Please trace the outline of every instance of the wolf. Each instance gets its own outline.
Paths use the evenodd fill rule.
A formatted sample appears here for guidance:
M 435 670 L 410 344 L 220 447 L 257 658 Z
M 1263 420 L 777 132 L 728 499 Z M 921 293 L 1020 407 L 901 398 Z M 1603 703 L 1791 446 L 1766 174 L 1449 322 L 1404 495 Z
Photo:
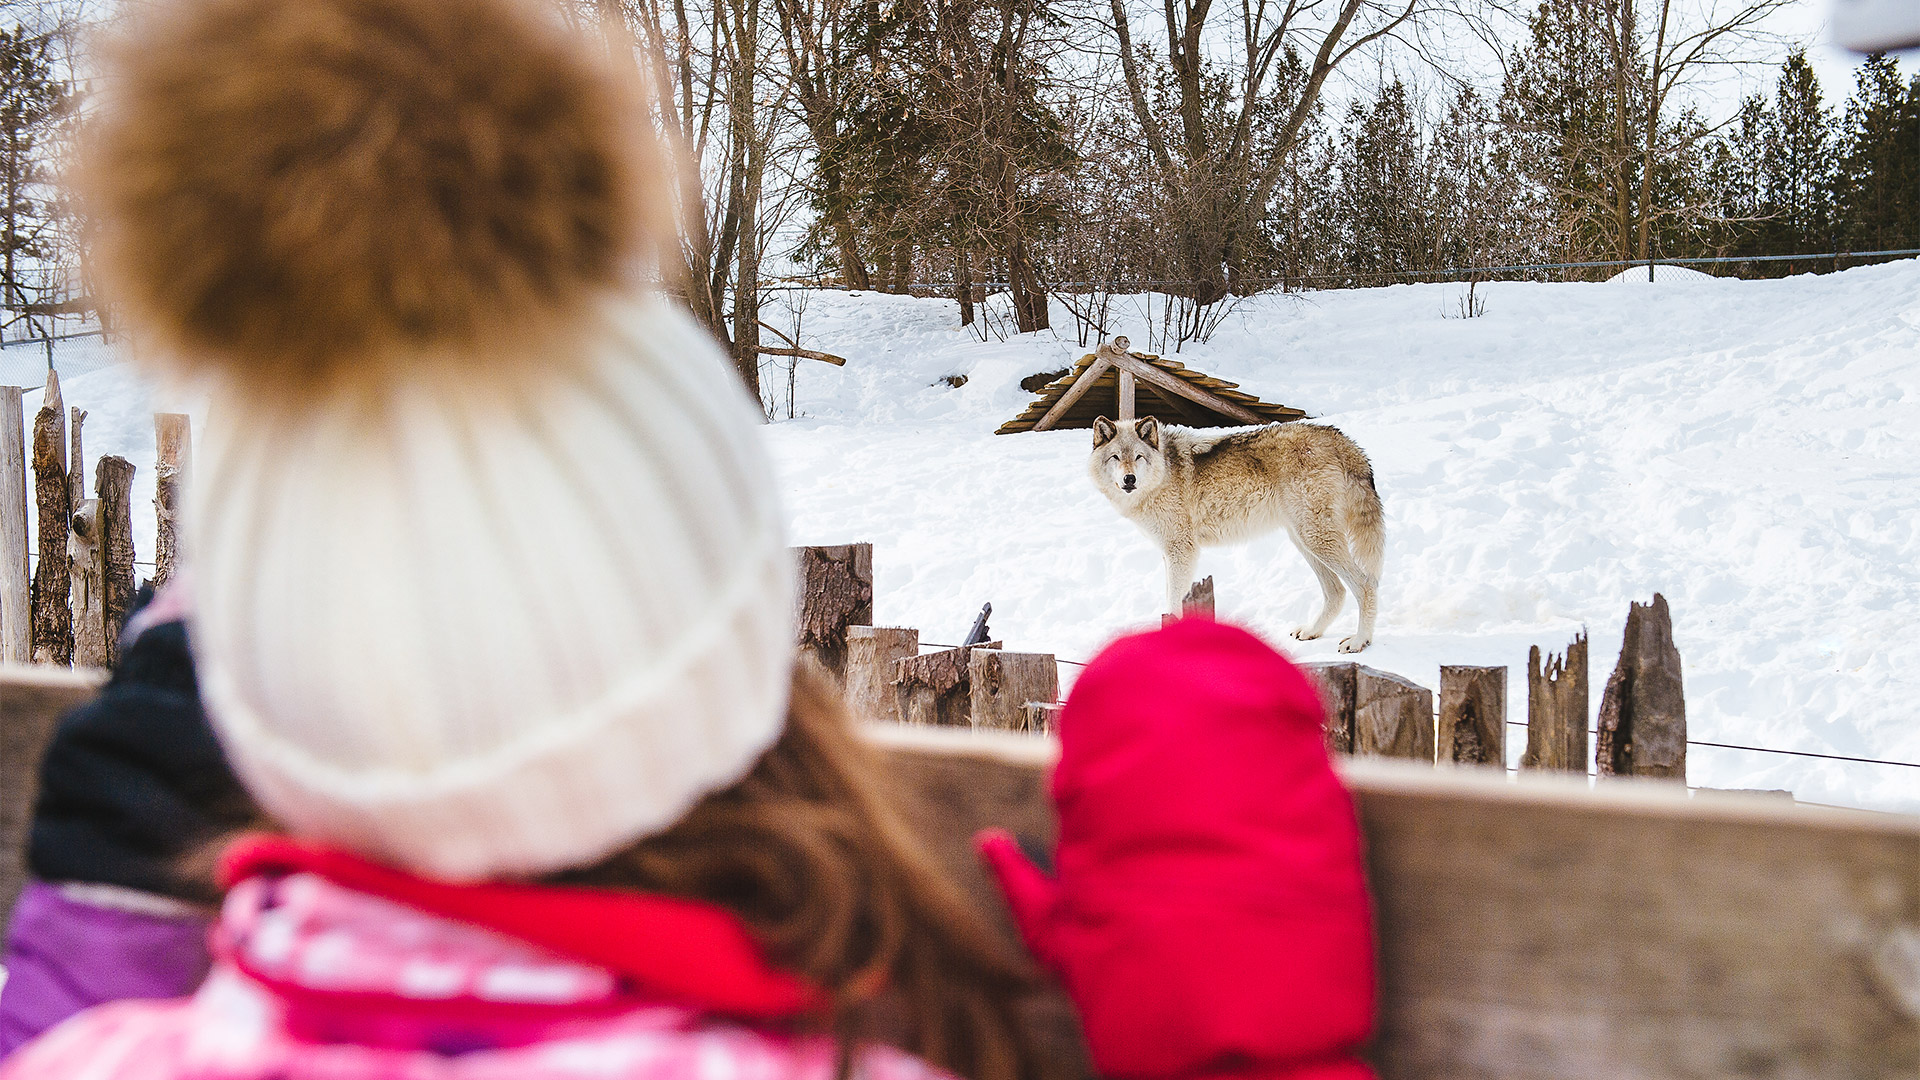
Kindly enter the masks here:
M 1341 653 L 1359 652 L 1372 642 L 1384 551 L 1384 517 L 1370 462 L 1363 450 L 1342 432 L 1329 426 L 1289 422 L 1211 435 L 1162 425 L 1154 416 L 1117 424 L 1103 416 L 1096 420 L 1089 472 L 1096 485 L 1114 506 L 1160 546 L 1165 558 L 1168 611 L 1177 613 L 1191 584 L 1198 547 L 1238 543 L 1283 527 L 1314 571 L 1323 590 L 1324 606 L 1315 620 L 1291 635 L 1301 640 L 1320 638 L 1342 607 L 1348 587 L 1356 594 L 1359 608 L 1358 630 L 1339 644 Z

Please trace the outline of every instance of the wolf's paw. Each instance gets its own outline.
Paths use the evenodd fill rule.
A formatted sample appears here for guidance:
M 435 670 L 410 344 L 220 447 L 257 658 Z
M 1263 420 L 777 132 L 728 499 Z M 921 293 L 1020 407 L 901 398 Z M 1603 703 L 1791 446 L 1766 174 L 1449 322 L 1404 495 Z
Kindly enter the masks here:
M 1362 638 L 1357 635 L 1342 639 L 1337 650 L 1342 653 L 1357 653 L 1367 648 L 1371 643 L 1370 638 Z
M 1300 627 L 1292 631 L 1290 635 L 1292 638 L 1303 641 L 1314 640 L 1322 636 L 1323 631 L 1314 630 L 1309 627 Z

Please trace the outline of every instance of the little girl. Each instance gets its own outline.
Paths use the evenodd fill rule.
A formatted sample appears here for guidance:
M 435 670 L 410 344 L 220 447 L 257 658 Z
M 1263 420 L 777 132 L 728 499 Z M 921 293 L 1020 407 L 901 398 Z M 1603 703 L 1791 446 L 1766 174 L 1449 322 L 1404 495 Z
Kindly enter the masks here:
M 602 43 L 579 37 L 527 0 L 173 0 L 147 7 L 112 50 L 80 168 L 99 272 L 146 357 L 203 386 L 212 404 L 186 524 L 196 594 L 190 621 L 202 698 L 235 771 L 275 827 L 228 849 L 211 976 L 189 1000 L 107 1004 L 59 1025 L 0 1066 L 4 1080 L 732 1079 L 1043 1080 L 1047 1070 L 1015 1008 L 1030 978 L 910 840 L 831 687 L 794 661 L 790 561 L 751 405 L 710 339 L 637 283 L 667 233 L 662 160 Z

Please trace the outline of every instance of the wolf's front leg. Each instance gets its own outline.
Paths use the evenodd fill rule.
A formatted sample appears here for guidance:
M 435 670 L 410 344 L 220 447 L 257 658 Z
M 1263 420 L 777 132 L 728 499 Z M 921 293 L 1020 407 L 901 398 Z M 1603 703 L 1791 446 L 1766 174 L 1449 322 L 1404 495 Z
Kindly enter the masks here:
M 1192 585 L 1196 554 L 1195 546 L 1190 542 L 1175 541 L 1167 545 L 1164 552 L 1167 572 L 1167 612 L 1176 615 L 1182 614 L 1185 597 Z

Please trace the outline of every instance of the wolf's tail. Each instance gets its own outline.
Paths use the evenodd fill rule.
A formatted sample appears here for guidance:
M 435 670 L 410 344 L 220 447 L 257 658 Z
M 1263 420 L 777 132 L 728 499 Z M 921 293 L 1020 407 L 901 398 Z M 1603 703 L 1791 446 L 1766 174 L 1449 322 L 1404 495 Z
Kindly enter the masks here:
M 1350 551 L 1362 570 L 1375 582 L 1379 580 L 1383 569 L 1385 541 L 1383 505 L 1376 489 L 1371 464 L 1363 461 L 1360 471 L 1349 471 L 1348 532 Z

